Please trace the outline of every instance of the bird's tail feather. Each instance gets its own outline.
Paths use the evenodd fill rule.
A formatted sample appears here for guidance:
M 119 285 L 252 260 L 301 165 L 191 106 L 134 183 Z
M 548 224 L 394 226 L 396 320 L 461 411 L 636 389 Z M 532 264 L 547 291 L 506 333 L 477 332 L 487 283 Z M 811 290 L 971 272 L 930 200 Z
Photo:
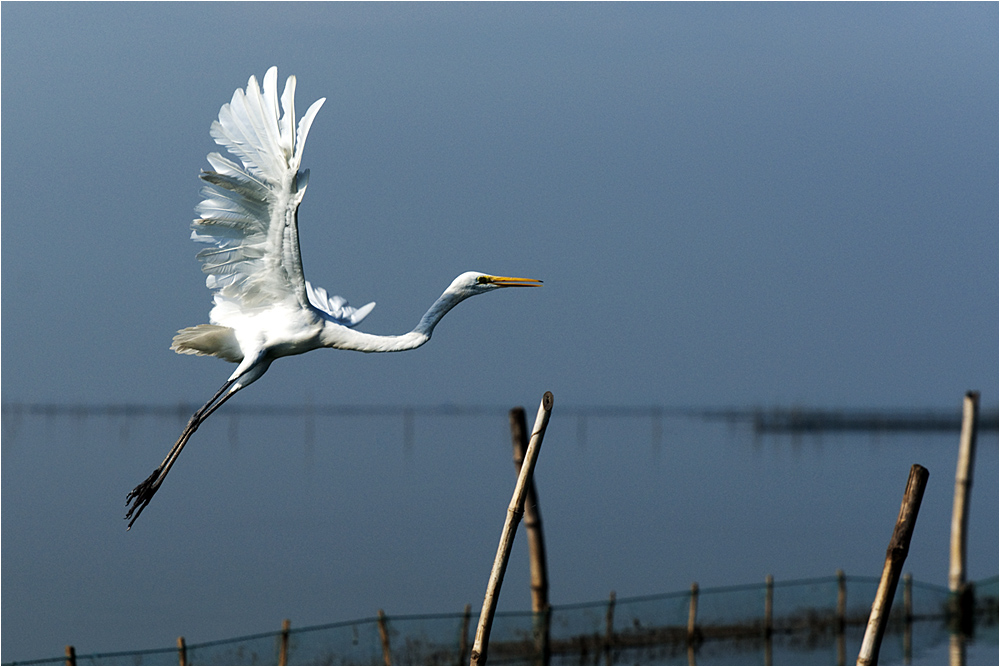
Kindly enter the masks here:
M 171 349 L 177 353 L 204 356 L 215 356 L 231 362 L 238 363 L 243 360 L 243 355 L 232 328 L 209 324 L 202 324 L 197 326 L 179 330 L 173 339 Z

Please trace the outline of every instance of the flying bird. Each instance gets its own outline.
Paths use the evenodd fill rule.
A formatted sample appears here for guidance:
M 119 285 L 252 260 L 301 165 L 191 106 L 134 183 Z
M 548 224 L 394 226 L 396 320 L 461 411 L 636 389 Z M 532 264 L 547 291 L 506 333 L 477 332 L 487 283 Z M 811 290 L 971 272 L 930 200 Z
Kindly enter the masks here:
M 275 359 L 325 347 L 366 352 L 391 352 L 415 349 L 429 340 L 435 327 L 448 311 L 466 298 L 503 288 L 541 285 L 541 281 L 471 272 L 462 273 L 449 285 L 408 334 L 384 336 L 353 330 L 374 309 L 374 302 L 355 309 L 346 300 L 312 284 L 304 278 L 297 228 L 297 212 L 307 186 L 309 170 L 299 170 L 308 131 L 325 98 L 313 102 L 296 126 L 294 106 L 295 76 L 288 77 L 279 104 L 276 66 L 265 73 L 262 89 L 251 75 L 245 91 L 237 88 L 230 103 L 223 105 L 211 127 L 210 136 L 242 164 L 214 152 L 206 157 L 212 169 L 201 173 L 203 200 L 198 204 L 191 239 L 208 247 L 197 253 L 214 300 L 208 323 L 180 330 L 173 339 L 171 349 L 180 354 L 215 356 L 239 365 L 213 397 L 193 414 L 176 443 L 153 473 L 126 496 L 129 529 L 158 490 L 186 443 L 199 426 L 227 400 L 262 376 Z

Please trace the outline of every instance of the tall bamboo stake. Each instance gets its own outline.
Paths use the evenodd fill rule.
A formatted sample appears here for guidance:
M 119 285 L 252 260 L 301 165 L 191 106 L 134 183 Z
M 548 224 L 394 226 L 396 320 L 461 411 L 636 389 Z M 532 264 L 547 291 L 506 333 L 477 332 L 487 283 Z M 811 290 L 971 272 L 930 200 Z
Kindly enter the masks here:
M 471 605 L 466 603 L 463 613 L 463 617 L 459 645 L 459 656 L 456 665 L 463 665 L 466 661 L 466 656 L 469 649 L 468 633 L 471 617 Z
M 377 613 L 377 622 L 383 653 L 383 659 L 384 663 L 387 667 L 393 664 L 391 655 L 389 634 L 387 628 L 386 617 L 383 610 L 379 609 Z
M 924 491 L 929 474 L 926 468 L 914 463 L 910 471 L 903 499 L 893 534 L 888 547 L 883 571 L 873 604 L 859 655 L 857 661 L 857 665 L 877 665 L 880 646 L 887 622 L 893 598 L 906 557 Z
M 966 555 L 969 500 L 972 482 L 976 443 L 979 402 L 979 393 L 971 391 L 965 394 L 963 405 L 963 419 L 956 473 L 950 546 L 949 587 L 953 598 L 954 611 L 958 618 L 958 626 L 963 627 L 962 620 L 967 607 L 971 607 L 966 580 Z
M 549 606 L 546 556 L 540 509 L 534 480 L 532 476 L 528 481 L 525 497 L 523 519 L 529 552 L 530 564 L 532 609 L 534 613 L 544 612 Z M 519 407 L 511 410 L 509 415 L 515 469 L 520 472 L 528 444 L 525 413 L 523 408 Z
M 186 645 L 185 640 L 183 636 L 179 636 L 177 640 L 178 652 L 178 663 L 180 667 L 185 667 L 187 663 Z
M 284 619 L 282 623 L 282 628 L 280 638 L 278 662 L 279 667 L 285 667 L 288 663 L 288 649 L 289 643 L 290 621 L 289 619 Z
M 65 664 L 69 666 L 76 666 L 76 658 L 75 647 L 72 645 L 67 645 L 65 648 L 66 661 Z
M 533 617 L 533 632 L 536 645 L 538 665 L 548 665 L 551 660 L 550 635 L 550 623 L 551 617 L 548 596 L 547 564 L 541 514 L 533 475 L 528 481 L 524 505 L 523 520 L 529 553 L 530 583 Z M 516 407 L 509 411 L 509 421 L 515 469 L 519 474 L 528 445 L 525 411 L 522 407 Z
M 517 524 L 523 512 L 524 500 L 527 488 L 527 482 L 531 477 L 553 405 L 553 396 L 551 392 L 545 392 L 540 405 L 524 461 L 521 467 L 506 517 L 493 567 L 490 575 L 470 660 L 471 665 L 486 665 L 489 636 L 503 578 L 509 557 Z

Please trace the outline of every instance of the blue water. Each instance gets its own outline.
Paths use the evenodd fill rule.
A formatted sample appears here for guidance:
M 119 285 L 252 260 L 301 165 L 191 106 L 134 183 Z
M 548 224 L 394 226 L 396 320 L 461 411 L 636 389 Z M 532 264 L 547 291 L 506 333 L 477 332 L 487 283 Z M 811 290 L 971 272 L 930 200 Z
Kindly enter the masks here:
M 505 409 L 467 415 L 291 417 L 215 416 L 195 435 L 160 492 L 128 534 L 123 519 L 125 493 L 152 471 L 182 427 L 185 417 L 4 416 L 2 447 L 2 662 L 60 655 L 67 643 L 81 653 L 171 647 L 179 635 L 201 642 L 278 629 L 284 617 L 301 626 L 387 614 L 444 613 L 480 606 L 514 480 Z M 879 576 L 911 464 L 923 464 L 930 476 L 905 569 L 917 580 L 945 585 L 958 434 L 849 434 L 756 437 L 749 428 L 680 417 L 612 416 L 560 409 L 558 399 L 535 472 L 549 558 L 550 600 L 557 604 L 652 594 L 687 589 L 694 580 L 706 587 L 828 576 L 841 568 L 850 575 Z M 998 466 L 996 433 L 980 434 L 970 517 L 969 575 L 973 580 L 998 574 Z M 500 610 L 530 609 L 526 550 L 521 536 L 515 543 L 500 602 Z M 997 663 L 996 641 L 970 648 L 970 662 Z

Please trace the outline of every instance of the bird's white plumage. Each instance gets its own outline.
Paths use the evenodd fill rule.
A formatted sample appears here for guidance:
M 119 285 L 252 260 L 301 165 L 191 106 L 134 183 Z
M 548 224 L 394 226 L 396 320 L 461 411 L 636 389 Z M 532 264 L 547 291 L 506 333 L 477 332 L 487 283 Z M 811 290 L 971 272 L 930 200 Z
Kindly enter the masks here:
M 541 281 L 467 272 L 457 277 L 427 311 L 412 331 L 398 336 L 380 336 L 352 330 L 374 308 L 374 302 L 354 309 L 345 300 L 307 282 L 303 275 L 297 229 L 297 210 L 306 188 L 308 172 L 299 169 L 307 134 L 324 98 L 311 105 L 296 127 L 294 105 L 295 77 L 289 77 L 279 103 L 276 67 L 266 72 L 261 89 L 252 75 L 245 90 L 237 89 L 211 126 L 211 136 L 242 164 L 214 152 L 207 156 L 213 170 L 202 172 L 204 198 L 196 208 L 200 217 L 193 222 L 192 239 L 208 247 L 198 253 L 214 302 L 209 323 L 180 330 L 173 340 L 172 349 L 180 353 L 215 356 L 239 364 L 219 391 L 195 413 L 163 462 L 127 496 L 129 528 L 148 504 L 197 427 L 234 394 L 261 377 L 275 359 L 324 347 L 371 352 L 393 352 L 418 348 L 429 340 L 435 326 L 450 309 L 465 299 L 497 288 L 538 285 Z
M 202 173 L 204 198 L 196 208 L 200 217 L 193 222 L 192 240 L 211 246 L 198 253 L 209 289 L 215 291 L 211 322 L 223 326 L 233 326 L 229 313 L 265 309 L 288 300 L 302 308 L 315 307 L 343 326 L 355 326 L 372 310 L 374 303 L 356 310 L 342 297 L 328 295 L 325 289 L 312 286 L 304 280 L 298 241 L 297 210 L 306 189 L 308 171 L 298 171 L 308 131 L 325 98 L 312 104 L 295 129 L 294 102 L 295 77 L 289 77 L 280 100 L 280 119 L 276 68 L 270 68 L 264 77 L 262 90 L 251 75 L 245 91 L 237 88 L 230 102 L 221 107 L 218 120 L 212 123 L 211 136 L 242 162 L 241 166 L 215 152 L 207 156 L 213 170 Z

